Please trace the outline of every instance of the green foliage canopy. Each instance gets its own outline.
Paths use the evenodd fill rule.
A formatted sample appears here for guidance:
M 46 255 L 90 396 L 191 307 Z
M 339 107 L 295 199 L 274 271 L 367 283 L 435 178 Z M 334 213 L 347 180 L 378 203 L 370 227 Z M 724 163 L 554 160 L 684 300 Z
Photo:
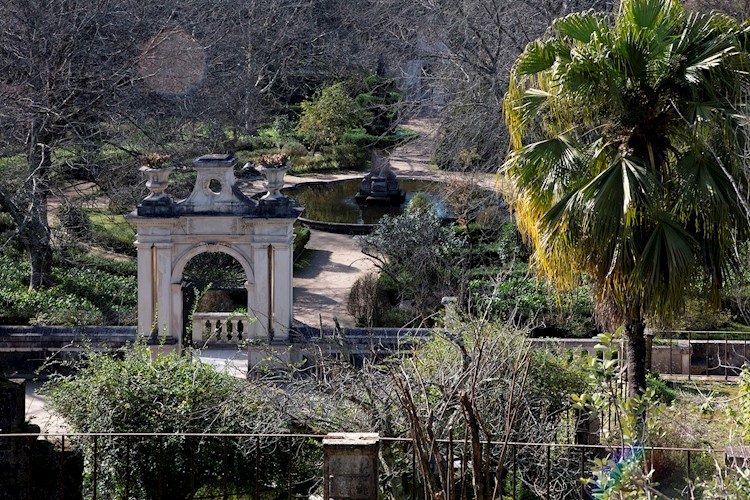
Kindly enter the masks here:
M 302 114 L 297 129 L 298 133 L 315 148 L 321 145 L 331 145 L 339 142 L 346 131 L 359 127 L 371 121 L 371 114 L 361 110 L 355 101 L 347 93 L 343 83 L 338 83 L 324 88 L 315 94 L 312 100 L 301 102 Z
M 624 320 L 626 339 L 638 339 L 647 315 L 668 320 L 682 309 L 686 289 L 704 282 L 717 299 L 728 269 L 738 265 L 733 243 L 749 237 L 746 202 L 750 190 L 743 160 L 747 133 L 744 105 L 748 97 L 747 28 L 721 13 L 687 13 L 677 0 L 624 0 L 616 17 L 594 12 L 572 14 L 554 22 L 547 36 L 530 43 L 514 65 L 504 108 L 513 148 L 502 168 L 507 198 L 516 214 L 519 228 L 531 243 L 537 265 L 560 285 L 571 286 L 581 274 L 591 275 L 599 301 L 611 327 Z M 642 388 L 646 382 L 639 372 L 634 380 Z M 643 357 L 638 348 L 632 358 Z
M 533 244 L 537 264 L 565 285 L 581 270 L 595 277 L 600 298 L 611 299 L 620 318 L 657 312 L 668 315 L 680 309 L 684 290 L 696 277 L 695 270 L 704 267 L 712 288 L 720 288 L 726 268 L 735 263 L 731 239 L 748 237 L 745 200 L 749 191 L 741 155 L 747 143 L 743 104 L 747 97 L 746 30 L 731 19 L 717 14 L 685 13 L 677 0 L 630 0 L 622 3 L 622 12 L 613 22 L 609 16 L 592 12 L 574 14 L 555 21 L 548 37 L 529 44 L 514 66 L 505 111 L 514 147 L 502 170 L 509 184 L 507 191 L 522 231 Z

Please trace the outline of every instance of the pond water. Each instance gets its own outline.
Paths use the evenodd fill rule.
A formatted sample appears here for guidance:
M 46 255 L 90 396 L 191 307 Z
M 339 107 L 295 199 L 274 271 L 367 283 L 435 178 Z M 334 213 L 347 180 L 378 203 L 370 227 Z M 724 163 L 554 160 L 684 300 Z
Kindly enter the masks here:
M 436 181 L 408 179 L 399 179 L 401 189 L 406 195 L 404 202 L 397 207 L 379 206 L 361 206 L 355 202 L 354 197 L 359 191 L 361 179 L 350 179 L 348 180 L 305 184 L 292 188 L 283 189 L 283 193 L 294 201 L 298 205 L 305 208 L 303 217 L 310 220 L 339 223 L 356 224 L 376 224 L 383 215 L 399 215 L 416 193 L 423 192 L 430 200 L 439 216 L 449 219 L 452 215 L 450 210 L 439 195 L 441 183 Z

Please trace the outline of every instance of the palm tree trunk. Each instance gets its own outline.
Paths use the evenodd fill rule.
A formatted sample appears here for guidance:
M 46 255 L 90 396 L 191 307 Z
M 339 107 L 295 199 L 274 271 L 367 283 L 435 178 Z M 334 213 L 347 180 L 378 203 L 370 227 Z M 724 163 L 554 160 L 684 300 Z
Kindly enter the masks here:
M 625 345 L 627 364 L 627 369 L 628 395 L 632 396 L 645 393 L 646 383 L 646 344 L 644 335 L 645 325 L 642 317 L 625 319 L 624 329 Z

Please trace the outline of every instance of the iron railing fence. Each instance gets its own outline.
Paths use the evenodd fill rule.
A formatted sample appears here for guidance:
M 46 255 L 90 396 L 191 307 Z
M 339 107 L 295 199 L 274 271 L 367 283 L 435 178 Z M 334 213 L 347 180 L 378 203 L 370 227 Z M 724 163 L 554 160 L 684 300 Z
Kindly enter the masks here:
M 15 453 L 11 467 L 14 477 L 0 475 L 0 482 L 6 481 L 3 498 L 64 500 L 71 499 L 147 499 L 167 500 L 250 499 L 254 500 L 320 498 L 323 466 L 322 435 L 292 434 L 236 434 L 104 433 L 70 434 L 0 434 L 0 462 Z M 654 470 L 654 479 L 669 497 L 686 495 L 696 477 L 709 478 L 724 461 L 724 451 L 700 448 L 648 447 L 640 449 L 596 444 L 513 442 L 481 442 L 479 453 L 483 457 L 480 478 L 472 464 L 472 452 L 476 452 L 466 440 L 453 438 L 436 441 L 443 460 L 430 459 L 433 474 L 443 476 L 444 500 L 473 499 L 474 481 L 486 481 L 486 491 L 495 491 L 499 498 L 590 499 L 591 489 L 581 480 L 591 477 L 592 459 L 610 456 L 619 461 L 637 460 Z M 399 500 L 428 500 L 424 478 L 417 461 L 413 440 L 406 438 L 381 438 L 379 482 L 384 497 Z M 503 467 L 498 468 L 499 449 L 505 448 Z

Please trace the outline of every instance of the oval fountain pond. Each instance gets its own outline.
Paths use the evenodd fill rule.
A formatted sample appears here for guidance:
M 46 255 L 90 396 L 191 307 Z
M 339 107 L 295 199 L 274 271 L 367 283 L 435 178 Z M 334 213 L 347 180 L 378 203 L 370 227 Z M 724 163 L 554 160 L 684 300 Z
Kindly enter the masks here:
M 362 180 L 356 178 L 338 181 L 302 184 L 296 187 L 283 189 L 283 193 L 305 210 L 301 219 L 304 224 L 310 227 L 335 232 L 360 233 L 369 232 L 372 226 L 384 215 L 399 215 L 417 193 L 422 192 L 428 197 L 439 215 L 444 218 L 453 218 L 452 214 L 439 195 L 441 182 L 435 181 L 399 178 L 400 188 L 405 193 L 405 199 L 399 206 L 361 205 L 355 201 L 355 196 L 359 191 Z

